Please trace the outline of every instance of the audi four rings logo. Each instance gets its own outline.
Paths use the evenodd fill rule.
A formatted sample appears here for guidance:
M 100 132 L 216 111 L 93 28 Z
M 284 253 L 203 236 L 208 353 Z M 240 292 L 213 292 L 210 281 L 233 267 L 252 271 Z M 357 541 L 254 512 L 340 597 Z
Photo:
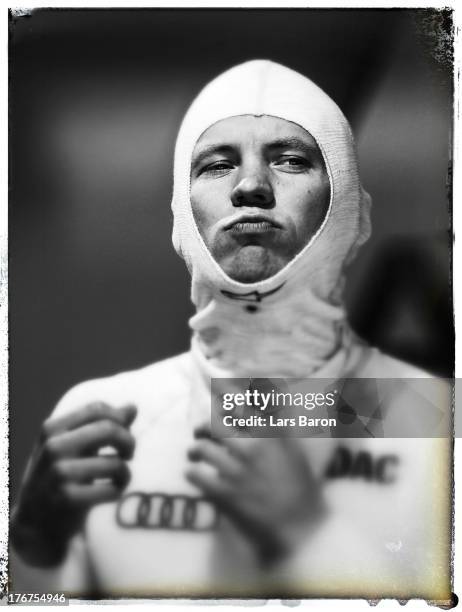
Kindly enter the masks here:
M 132 492 L 121 498 L 117 506 L 116 515 L 117 524 L 124 528 L 137 528 L 205 531 L 213 530 L 216 526 L 218 521 L 218 514 L 214 505 L 204 498 L 194 497 L 179 494 L 171 495 L 164 493 L 158 493 Z

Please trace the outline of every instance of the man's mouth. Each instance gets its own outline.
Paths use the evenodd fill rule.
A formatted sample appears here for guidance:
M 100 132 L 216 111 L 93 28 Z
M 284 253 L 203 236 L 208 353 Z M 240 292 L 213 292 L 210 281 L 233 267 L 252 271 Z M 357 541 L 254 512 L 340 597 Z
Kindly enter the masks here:
M 259 234 L 268 232 L 281 227 L 280 225 L 271 219 L 263 215 L 243 215 L 228 224 L 225 228 L 233 233 L 244 234 Z

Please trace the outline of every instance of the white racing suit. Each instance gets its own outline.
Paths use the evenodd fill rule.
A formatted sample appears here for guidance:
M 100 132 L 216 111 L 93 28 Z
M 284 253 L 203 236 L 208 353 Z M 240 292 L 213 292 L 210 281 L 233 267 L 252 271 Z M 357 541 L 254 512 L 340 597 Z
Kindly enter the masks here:
M 132 428 L 137 447 L 130 465 L 132 479 L 118 502 L 101 504 L 90 511 L 83 532 L 72 541 L 66 562 L 58 569 L 40 570 L 27 567 L 13 553 L 12 574 L 14 590 L 68 592 L 82 596 L 97 592 L 107 596 L 214 597 L 325 596 L 447 599 L 449 595 L 451 446 L 446 438 L 300 439 L 312 461 L 313 469 L 323 478 L 327 512 L 319 528 L 305 538 L 286 560 L 267 570 L 262 570 L 247 539 L 224 516 L 218 517 L 215 508 L 186 480 L 187 450 L 193 445 L 193 429 L 204 420 L 191 401 L 192 383 L 197 375 L 190 352 L 143 369 L 81 384 L 69 392 L 55 410 L 59 416 L 93 401 L 103 401 L 115 406 L 134 403 L 140 411 Z M 373 377 L 380 373 L 390 378 L 423 376 L 418 370 L 366 347 L 356 347 L 354 376 Z M 266 439 L 257 439 L 255 444 L 264 444 Z

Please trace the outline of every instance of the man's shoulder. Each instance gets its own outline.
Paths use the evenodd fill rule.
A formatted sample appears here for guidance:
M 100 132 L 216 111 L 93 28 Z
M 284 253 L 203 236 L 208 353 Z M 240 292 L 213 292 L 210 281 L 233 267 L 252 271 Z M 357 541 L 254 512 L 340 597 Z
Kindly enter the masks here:
M 117 408 L 130 403 L 139 407 L 147 404 L 152 405 L 158 400 L 174 399 L 184 395 L 188 388 L 190 377 L 190 353 L 186 352 L 133 370 L 120 372 L 106 377 L 92 379 L 79 383 L 70 389 L 62 398 L 56 407 L 53 414 L 55 416 L 61 415 L 93 402 L 105 402 Z
M 364 357 L 355 373 L 355 377 L 360 378 L 399 378 L 403 379 L 422 378 L 437 378 L 434 374 L 406 361 L 388 354 L 376 347 L 369 347 L 364 353 Z

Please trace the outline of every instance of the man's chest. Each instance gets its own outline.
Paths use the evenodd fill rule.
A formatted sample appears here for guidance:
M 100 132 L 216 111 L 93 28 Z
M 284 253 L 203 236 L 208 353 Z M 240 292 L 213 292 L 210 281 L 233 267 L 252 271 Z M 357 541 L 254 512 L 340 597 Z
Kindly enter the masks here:
M 186 415 L 180 418 L 176 414 L 174 419 L 167 417 L 138 432 L 135 455 L 130 464 L 131 480 L 117 502 L 100 505 L 91 511 L 87 520 L 85 534 L 92 567 L 98 585 L 104 592 L 160 595 L 209 594 L 211 588 L 221 585 L 229 591 L 229 576 L 233 576 L 232 582 L 239 586 L 239 569 L 253 565 L 252 552 L 227 521 L 219 515 L 217 507 L 187 480 L 185 474 L 189 465 L 188 452 L 193 442 L 193 425 Z
M 186 412 L 168 415 L 137 431 L 136 453 L 130 463 L 131 481 L 117 502 L 98 506 L 90 512 L 86 526 L 86 539 L 92 566 L 97 583 L 104 592 L 154 596 L 210 595 L 234 592 L 237 596 L 256 581 L 259 572 L 251 545 L 225 516 L 187 480 L 185 475 L 190 463 L 188 451 L 193 443 L 193 425 Z M 385 448 L 367 449 L 362 441 L 324 440 L 305 440 L 307 451 L 315 472 L 325 481 L 331 512 L 344 512 L 350 500 L 354 500 L 354 512 L 358 513 L 358 522 L 371 518 L 375 499 L 382 505 L 393 486 L 401 480 L 401 457 Z

